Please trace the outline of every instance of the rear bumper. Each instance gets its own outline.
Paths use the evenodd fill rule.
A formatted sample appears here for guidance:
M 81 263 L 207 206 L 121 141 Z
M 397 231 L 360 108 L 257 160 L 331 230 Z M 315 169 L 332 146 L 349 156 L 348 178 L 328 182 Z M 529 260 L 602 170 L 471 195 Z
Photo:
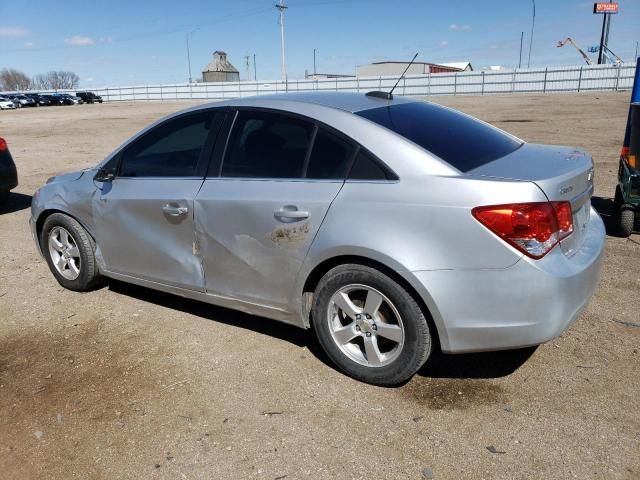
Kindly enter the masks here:
M 541 260 L 533 260 L 525 257 L 509 268 L 492 270 L 461 270 L 412 272 L 430 296 L 430 303 L 435 306 L 433 314 L 443 351 L 454 353 L 507 349 L 538 345 L 559 336 L 576 320 L 587 305 L 598 284 L 605 242 L 605 231 L 603 221 L 592 208 L 583 245 L 571 256 L 565 256 L 558 246 Z

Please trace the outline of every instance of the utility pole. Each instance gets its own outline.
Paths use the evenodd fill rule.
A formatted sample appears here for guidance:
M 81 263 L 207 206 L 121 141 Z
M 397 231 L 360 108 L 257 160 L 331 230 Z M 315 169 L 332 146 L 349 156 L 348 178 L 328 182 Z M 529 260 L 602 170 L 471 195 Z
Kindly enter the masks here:
M 316 68 L 316 48 L 314 48 L 313 51 L 313 62 L 314 70 L 313 68 L 314 77 L 314 79 L 317 73 Z
M 519 63 L 518 68 L 521 68 L 522 61 L 522 57 L 523 41 L 524 32 L 522 30 L 521 35 L 520 44 Z
M 536 11 L 535 0 L 532 0 L 533 8 L 532 25 L 531 29 L 530 42 L 528 56 L 528 61 L 527 68 L 530 68 L 530 65 L 532 49 L 534 33 L 535 23 Z
M 250 80 L 250 55 L 246 55 L 244 56 L 246 64 L 247 80 Z
M 257 81 L 257 76 L 256 59 L 256 54 L 253 54 L 253 58 L 254 74 L 254 81 Z
M 597 63 L 602 65 L 603 61 L 603 57 L 604 51 L 603 45 L 605 45 L 605 36 L 607 21 L 607 17 L 610 15 L 604 12 L 603 19 L 602 29 L 599 50 L 598 59 Z
M 284 15 L 285 11 L 288 7 L 284 4 L 284 0 L 279 0 L 279 3 L 275 5 L 279 12 L 279 21 L 281 33 L 281 72 L 282 80 L 285 81 L 287 80 L 286 66 L 285 59 L 285 47 L 284 24 Z
M 192 34 L 196 32 L 199 28 L 199 26 L 188 33 L 186 35 L 186 43 L 187 51 L 188 63 L 189 83 L 192 83 L 191 59 L 190 56 L 190 38 Z

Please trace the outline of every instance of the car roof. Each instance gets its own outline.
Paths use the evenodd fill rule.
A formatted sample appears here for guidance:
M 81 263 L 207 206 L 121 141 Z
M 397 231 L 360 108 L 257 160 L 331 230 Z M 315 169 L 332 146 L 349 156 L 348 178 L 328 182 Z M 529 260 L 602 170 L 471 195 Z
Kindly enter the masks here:
M 239 106 L 251 106 L 257 103 L 264 105 L 264 102 L 272 103 L 275 108 L 282 107 L 287 111 L 286 104 L 296 103 L 301 104 L 312 104 L 341 110 L 352 113 L 391 105 L 416 102 L 416 99 L 394 96 L 392 100 L 388 100 L 374 97 L 361 93 L 343 92 L 291 92 L 293 93 L 272 94 L 234 99 L 224 103 L 228 105 Z M 278 105 L 281 101 L 283 105 Z

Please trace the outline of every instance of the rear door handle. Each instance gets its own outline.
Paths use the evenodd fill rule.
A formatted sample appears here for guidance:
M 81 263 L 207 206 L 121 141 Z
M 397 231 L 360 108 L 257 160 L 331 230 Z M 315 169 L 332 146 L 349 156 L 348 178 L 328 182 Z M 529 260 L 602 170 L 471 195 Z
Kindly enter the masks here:
M 274 211 L 274 216 L 279 219 L 286 219 L 290 220 L 292 219 L 296 220 L 305 219 L 309 217 L 309 212 L 305 211 L 283 208 L 275 212 Z
M 189 212 L 187 207 L 175 207 L 168 204 L 162 208 L 162 209 L 164 213 L 170 216 L 180 216 L 185 214 Z

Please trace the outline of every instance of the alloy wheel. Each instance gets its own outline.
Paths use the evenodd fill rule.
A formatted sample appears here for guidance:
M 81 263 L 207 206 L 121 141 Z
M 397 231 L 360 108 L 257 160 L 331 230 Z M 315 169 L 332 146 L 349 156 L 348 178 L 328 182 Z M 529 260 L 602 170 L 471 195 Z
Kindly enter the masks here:
M 81 263 L 80 251 L 74 239 L 67 229 L 57 226 L 50 231 L 48 241 L 49 252 L 52 262 L 58 273 L 68 280 L 75 280 L 80 275 Z
M 389 298 L 379 291 L 372 287 L 358 284 L 343 286 L 330 299 L 327 322 L 334 342 L 343 353 L 358 364 L 370 367 L 381 367 L 389 364 L 396 360 L 401 353 L 405 340 L 405 331 L 400 314 Z

